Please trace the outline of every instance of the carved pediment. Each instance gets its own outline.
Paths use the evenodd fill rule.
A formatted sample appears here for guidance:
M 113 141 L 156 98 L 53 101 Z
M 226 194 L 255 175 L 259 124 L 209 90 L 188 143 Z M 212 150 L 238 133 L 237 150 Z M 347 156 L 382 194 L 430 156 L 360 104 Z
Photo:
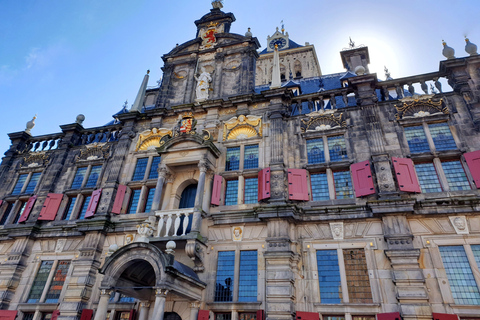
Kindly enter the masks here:
M 47 165 L 49 161 L 49 155 L 45 152 L 40 152 L 32 154 L 31 154 L 22 158 L 24 159 L 22 164 L 21 167 L 24 168 L 42 167 Z
M 88 161 L 108 158 L 109 153 L 110 149 L 110 146 L 105 143 L 92 143 L 94 144 L 86 145 L 84 149 L 81 150 L 80 155 L 77 156 L 76 161 Z
M 161 146 L 160 142 L 164 136 L 172 136 L 172 130 L 164 128 L 152 128 L 154 129 L 144 131 L 140 133 L 135 151 L 151 150 Z
M 408 118 L 415 118 L 424 117 L 436 114 L 449 114 L 449 110 L 444 104 L 442 99 L 436 102 L 432 100 L 433 95 L 426 95 L 422 96 L 418 96 L 410 97 L 399 100 L 401 104 L 395 106 L 397 111 L 395 116 L 397 120 Z
M 241 139 L 245 139 L 258 136 L 262 136 L 262 123 L 261 116 L 249 115 L 240 115 L 237 117 L 233 117 L 225 122 L 224 126 L 223 137 L 223 141 L 228 140 Z
M 304 134 L 305 132 L 322 131 L 341 127 L 342 128 L 346 128 L 346 121 L 343 113 L 336 114 L 335 112 L 331 113 L 316 113 L 319 114 L 311 117 L 307 120 L 301 120 L 301 130 Z M 313 115 L 313 113 L 309 114 Z

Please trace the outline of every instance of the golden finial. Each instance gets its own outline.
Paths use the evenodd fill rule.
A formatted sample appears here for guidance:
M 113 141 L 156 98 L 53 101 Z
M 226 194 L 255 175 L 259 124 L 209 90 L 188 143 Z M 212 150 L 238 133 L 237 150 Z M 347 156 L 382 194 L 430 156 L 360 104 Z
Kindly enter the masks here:
M 147 70 L 147 76 L 150 72 L 150 70 Z

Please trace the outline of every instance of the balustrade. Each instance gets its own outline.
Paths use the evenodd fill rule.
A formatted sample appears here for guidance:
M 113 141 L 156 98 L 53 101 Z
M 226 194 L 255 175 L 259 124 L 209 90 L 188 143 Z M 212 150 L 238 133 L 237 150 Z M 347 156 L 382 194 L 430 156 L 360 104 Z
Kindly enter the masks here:
M 183 209 L 163 211 L 157 211 L 155 215 L 160 217 L 157 228 L 157 237 L 170 237 L 183 236 L 190 232 L 188 228 L 190 220 L 193 219 L 193 207 L 188 209 Z

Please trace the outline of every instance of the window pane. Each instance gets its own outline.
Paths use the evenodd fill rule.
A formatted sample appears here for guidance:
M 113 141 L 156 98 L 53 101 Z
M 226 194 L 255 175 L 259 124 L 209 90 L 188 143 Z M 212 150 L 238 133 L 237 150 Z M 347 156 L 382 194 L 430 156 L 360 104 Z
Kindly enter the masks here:
M 442 190 L 435 168 L 433 163 L 424 163 L 422 164 L 415 164 L 415 168 L 418 177 L 422 192 L 426 193 L 435 192 L 442 192 Z
M 17 213 L 12 223 L 15 224 L 17 224 L 26 207 L 27 202 L 22 202 L 20 209 Z
M 254 320 L 258 319 L 256 317 L 256 313 L 239 313 L 239 320 Z M 261 320 L 260 318 L 259 320 Z
M 42 261 L 40 268 L 36 276 L 29 294 L 27 301 L 27 303 L 37 303 L 40 299 L 48 278 L 51 269 L 54 261 Z
M 77 197 L 71 197 L 69 200 L 63 219 L 64 220 L 69 220 L 73 211 L 76 201 Z
M 365 255 L 365 251 L 362 249 L 349 249 L 343 251 L 347 284 L 350 302 L 357 303 L 373 303 L 369 278 Z
M 70 266 L 70 261 L 59 261 L 56 269 L 49 289 L 47 293 L 45 303 L 57 303 L 61 293 L 67 274 L 68 270 Z
M 76 173 L 71 187 L 72 189 L 76 189 L 81 188 L 82 183 L 87 170 L 87 167 L 81 167 L 83 168 L 78 168 Z
M 23 320 L 33 320 L 34 313 L 24 313 Z
M 4 225 L 6 222 L 9 216 L 12 211 L 14 204 L 13 202 L 9 202 L 0 221 L 0 225 Z
M 85 217 L 86 212 L 91 198 L 91 196 L 87 196 L 84 201 L 82 207 L 80 214 L 81 215 L 77 218 L 80 219 L 84 219 Z
M 246 178 L 245 181 L 245 188 L 244 203 L 246 204 L 257 203 L 258 201 L 258 178 Z
M 329 200 L 329 196 L 328 183 L 326 173 L 320 173 L 316 174 L 312 174 L 311 177 L 312 196 L 313 200 L 314 201 Z
M 337 254 L 337 250 L 318 250 L 317 253 L 317 261 L 321 304 L 328 304 L 330 303 L 337 304 L 342 302 L 341 280 Z
M 345 317 L 343 316 L 336 316 L 338 315 L 333 316 L 325 315 L 327 316 L 323 316 L 323 320 L 345 320 Z
M 324 149 L 324 145 L 322 137 L 317 139 L 315 139 L 307 140 L 307 150 L 308 164 L 312 164 L 321 163 L 325 162 Z
M 126 213 L 129 214 L 135 214 L 137 209 L 140 197 L 141 190 L 139 189 L 135 190 L 132 190 L 131 198 L 130 199 L 130 203 L 128 209 Z
M 215 313 L 215 320 L 231 320 L 231 313 Z
M 248 145 L 250 146 L 245 146 L 244 153 L 244 169 L 258 168 L 258 145 Z
M 96 186 L 102 167 L 103 166 L 93 166 L 89 175 L 87 182 L 85 186 L 87 188 L 93 188 Z
M 467 305 L 480 305 L 480 293 L 477 286 L 463 246 L 444 246 L 439 248 L 444 267 L 449 281 L 451 292 L 456 304 Z
M 225 204 L 226 205 L 236 205 L 238 202 L 238 180 L 228 180 L 227 179 L 226 184 Z
M 135 298 L 129 297 L 123 294 L 120 294 L 119 302 L 131 303 L 135 302 Z M 128 320 L 128 317 L 127 318 Z
M 449 127 L 447 123 L 439 123 L 433 124 L 428 125 L 430 132 L 434 142 L 435 148 L 438 151 L 449 150 L 453 150 L 457 149 L 455 142 L 452 135 Z
M 150 188 L 148 192 L 145 208 L 145 212 L 150 212 L 154 196 L 155 190 L 155 188 Z
M 14 188 L 12 192 L 12 195 L 20 194 L 21 191 L 26 180 L 28 176 L 28 174 L 24 174 L 20 175 Z
M 431 151 L 424 131 L 423 126 L 414 126 L 412 127 L 405 127 L 404 130 L 405 134 L 411 153 L 418 153 Z
M 240 147 L 237 147 L 233 148 L 227 148 L 226 161 L 226 171 L 240 170 L 239 169 L 240 151 Z
M 352 320 L 374 320 L 377 318 L 374 316 L 354 316 L 353 315 Z
M 350 173 L 349 171 L 343 171 L 339 172 L 334 172 L 333 174 L 334 178 L 334 182 L 336 197 L 337 199 L 352 198 L 353 198 L 353 191 Z
M 42 317 L 41 320 L 51 320 L 53 315 L 52 313 L 42 313 Z
M 33 193 L 38 182 L 40 178 L 41 174 L 40 172 L 36 172 L 38 173 L 33 173 L 29 182 L 25 190 L 25 193 Z
M 475 258 L 476 264 L 477 262 L 477 267 L 480 268 L 480 245 L 471 245 L 471 248 L 473 252 L 473 254 Z
M 469 183 L 462 165 L 460 161 L 449 161 L 447 162 L 442 162 L 442 166 L 447 180 L 451 191 L 464 190 L 471 190 L 471 187 Z
M 214 301 L 221 302 L 231 302 L 233 299 L 234 273 L 235 255 L 235 251 L 222 251 L 218 253 L 218 259 L 216 281 L 215 296 Z
M 161 160 L 161 157 L 159 156 L 155 156 L 157 157 L 153 157 L 152 163 L 149 174 L 148 179 L 158 179 L 158 166 Z
M 240 251 L 240 262 L 239 285 L 239 296 L 238 298 L 240 302 L 252 302 L 257 301 L 257 260 L 258 262 L 257 254 L 257 251 Z
M 138 158 L 137 161 L 134 173 L 132 179 L 132 181 L 140 181 L 144 179 L 145 174 L 148 161 L 148 158 Z
M 333 137 L 328 137 L 328 144 L 330 159 L 330 161 L 338 161 L 348 159 L 346 148 L 345 140 L 343 136 L 337 136 Z

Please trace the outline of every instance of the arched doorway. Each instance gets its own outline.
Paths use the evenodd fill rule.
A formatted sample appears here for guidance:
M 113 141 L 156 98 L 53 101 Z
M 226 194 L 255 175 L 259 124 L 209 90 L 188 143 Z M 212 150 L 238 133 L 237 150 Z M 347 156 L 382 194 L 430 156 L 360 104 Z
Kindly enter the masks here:
M 193 208 L 195 204 L 196 193 L 197 189 L 197 184 L 190 184 L 182 192 L 179 204 L 179 209 L 189 208 Z M 189 215 L 189 221 L 186 232 L 184 233 L 189 233 L 191 230 L 192 223 L 193 217 L 192 215 Z M 183 227 L 180 227 L 177 232 L 177 236 L 179 236 L 183 234 Z M 182 215 L 180 223 L 180 226 L 183 226 L 183 222 L 184 216 Z
M 164 315 L 164 320 L 182 320 L 182 318 L 175 312 L 165 312 Z

